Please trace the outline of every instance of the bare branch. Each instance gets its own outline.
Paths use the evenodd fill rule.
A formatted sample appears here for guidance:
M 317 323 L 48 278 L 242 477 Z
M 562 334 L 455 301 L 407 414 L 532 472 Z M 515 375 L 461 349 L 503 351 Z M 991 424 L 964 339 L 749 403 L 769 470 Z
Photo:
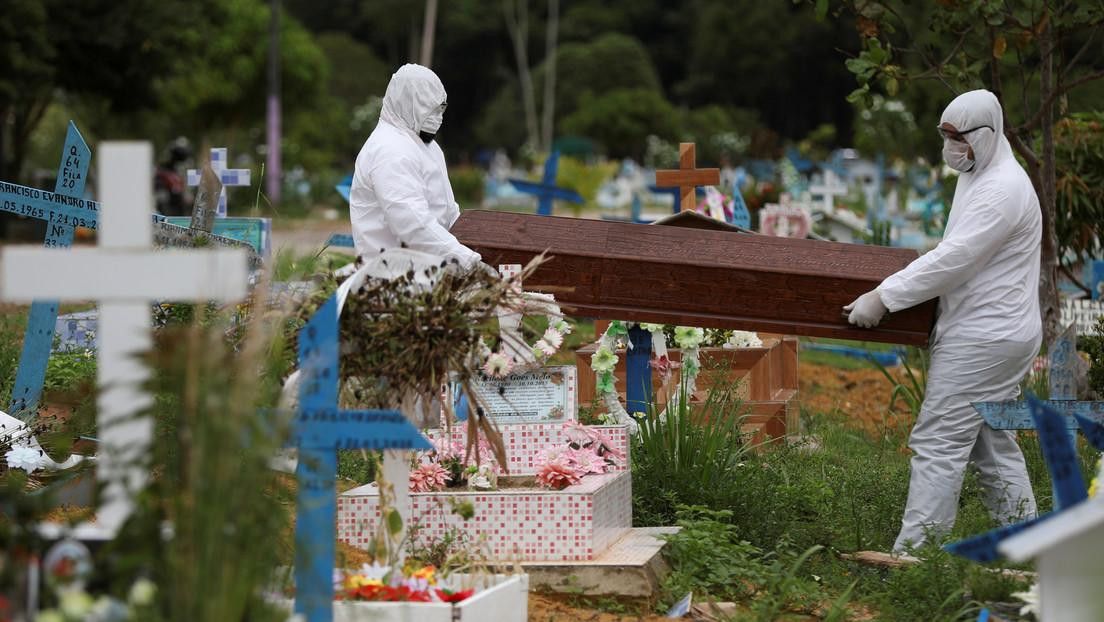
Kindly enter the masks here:
M 1097 24 L 1089 34 L 1087 39 L 1080 49 L 1076 52 L 1065 68 L 1060 74 L 1059 80 L 1059 84 L 1063 83 L 1081 57 L 1087 50 L 1093 41 L 1102 24 Z
M 1027 122 L 1015 128 L 1014 131 L 1018 133 L 1025 133 L 1033 130 L 1038 126 L 1042 119 L 1045 111 L 1058 97 L 1083 84 L 1104 78 L 1104 69 L 1089 73 L 1071 82 L 1059 85 L 1052 91 L 1050 95 L 1042 104 L 1035 115 Z
M 1069 268 L 1060 261 L 1058 267 L 1059 271 L 1066 275 L 1072 284 L 1076 286 L 1083 291 L 1087 295 L 1091 297 L 1093 293 L 1090 288 L 1083 284 L 1078 277 L 1075 276 Z

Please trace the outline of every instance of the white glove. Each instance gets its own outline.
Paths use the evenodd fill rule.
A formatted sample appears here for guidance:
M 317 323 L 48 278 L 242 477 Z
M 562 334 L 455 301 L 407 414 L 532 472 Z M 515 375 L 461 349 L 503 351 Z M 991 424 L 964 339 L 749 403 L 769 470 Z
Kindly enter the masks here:
M 875 289 L 862 295 L 843 308 L 844 312 L 849 312 L 848 321 L 852 324 L 866 328 L 872 328 L 878 325 L 888 310 Z

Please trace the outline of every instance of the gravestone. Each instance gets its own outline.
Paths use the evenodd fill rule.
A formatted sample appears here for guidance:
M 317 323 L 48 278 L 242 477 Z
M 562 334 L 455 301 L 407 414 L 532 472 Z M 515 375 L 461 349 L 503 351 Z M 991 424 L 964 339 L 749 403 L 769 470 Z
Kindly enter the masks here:
M 256 263 L 267 261 L 271 256 L 271 219 L 267 218 L 239 217 L 218 218 L 214 221 L 212 233 L 198 232 L 188 233 L 189 237 L 204 237 L 227 244 L 247 243 L 258 257 L 252 261 Z M 189 230 L 191 221 L 190 217 L 161 217 L 160 219 L 166 224 Z
M 558 168 L 559 151 L 552 151 L 545 162 L 542 182 L 533 182 L 525 180 L 513 179 L 508 180 L 513 187 L 520 192 L 536 196 L 538 200 L 538 206 L 537 215 L 548 216 L 553 215 L 553 204 L 556 199 L 582 204 L 585 200 L 574 190 L 556 186 L 556 180 Z
M 1077 379 L 1082 362 L 1076 350 L 1076 333 L 1074 325 L 1069 325 L 1059 336 L 1051 346 L 1048 356 L 1048 376 L 1049 398 L 1046 402 L 1047 407 L 1064 414 L 1066 429 L 1074 435 L 1079 426 L 1074 414 L 1104 422 L 1104 402 L 1077 401 Z M 1028 403 L 1024 401 L 1005 401 L 1001 402 L 977 402 L 971 404 L 991 428 L 1001 430 L 1033 430 L 1035 419 Z
M 862 329 L 849 324 L 840 309 L 919 256 L 914 250 L 784 238 L 693 228 L 667 227 L 584 219 L 541 217 L 525 214 L 471 210 L 463 212 L 451 230 L 460 242 L 480 253 L 489 265 L 524 263 L 545 252 L 550 259 L 529 275 L 526 290 L 552 292 L 567 314 L 578 317 L 761 331 L 770 333 L 926 345 L 934 322 L 936 300 L 888 315 L 876 329 Z
M 811 196 L 820 199 L 822 203 L 820 209 L 824 212 L 830 214 L 835 211 L 835 203 L 837 197 L 845 197 L 848 193 L 848 187 L 840 179 L 833 169 L 825 167 L 824 172 L 824 178 L 821 184 L 810 186 L 808 190 Z
M 259 251 L 249 242 L 213 233 L 217 211 L 217 204 L 222 195 L 223 185 L 209 164 L 203 168 L 189 221 L 182 218 L 173 219 L 155 216 L 154 231 L 155 246 L 167 248 L 193 248 L 210 246 L 232 248 L 243 248 L 249 251 L 251 268 L 260 268 L 263 263 Z
M 77 225 L 96 230 L 99 219 L 99 205 L 82 199 L 91 155 L 90 150 L 74 123 L 69 122 L 54 193 L 7 183 L 0 183 L 0 210 L 45 221 L 47 228 L 44 246 L 48 248 L 70 247 Z M 9 411 L 12 415 L 26 422 L 34 417 L 41 394 L 57 321 L 59 303 L 55 300 L 32 301 Z
M 247 186 L 251 185 L 251 169 L 227 169 L 228 159 L 228 148 L 211 148 L 210 153 L 210 159 L 208 165 L 212 170 L 221 184 L 215 211 L 215 215 L 219 218 L 224 218 L 228 215 L 226 191 L 226 187 Z M 187 182 L 190 187 L 200 185 L 203 169 L 188 169 L 187 174 Z
M 656 170 L 656 187 L 678 187 L 680 195 L 680 211 L 694 211 L 696 207 L 696 186 L 714 186 L 720 184 L 720 172 L 718 168 L 696 169 L 696 148 L 694 143 L 680 143 L 679 152 L 679 170 Z
M 338 405 L 339 383 L 339 306 L 336 294 L 322 306 L 301 329 L 299 340 L 299 364 L 300 374 L 299 409 L 292 423 L 291 445 L 299 449 L 296 477 L 298 482 L 295 546 L 296 613 L 302 614 L 307 622 L 328 622 L 332 620 L 333 587 L 332 576 L 335 567 L 336 535 L 335 527 L 336 501 L 337 449 L 408 450 L 427 450 L 433 447 L 400 412 L 375 410 L 341 410 Z M 393 482 L 404 489 L 409 476 L 408 466 L 406 479 Z
M 98 247 L 59 251 L 19 248 L 0 249 L 0 299 L 18 302 L 49 298 L 73 301 L 100 301 L 97 362 L 99 451 L 97 475 L 104 488 L 95 523 L 87 523 L 75 529 L 78 536 L 99 539 L 111 537 L 130 513 L 133 505 L 132 495 L 143 488 L 147 475 L 137 463 L 144 458 L 152 438 L 152 419 L 138 416 L 151 405 L 153 397 L 143 388 L 150 372 L 138 356 L 151 347 L 151 300 L 241 300 L 247 291 L 246 253 L 237 249 L 155 251 L 151 248 L 152 210 L 152 147 L 147 143 L 106 142 L 99 147 L 99 180 L 103 201 L 113 206 L 102 214 Z M 134 183 L 136 173 L 142 182 Z
M 806 205 L 793 203 L 789 195 L 784 193 L 781 197 L 778 204 L 766 204 L 760 212 L 760 233 L 769 236 L 802 239 L 807 237 L 812 230 L 812 219 L 810 211 Z

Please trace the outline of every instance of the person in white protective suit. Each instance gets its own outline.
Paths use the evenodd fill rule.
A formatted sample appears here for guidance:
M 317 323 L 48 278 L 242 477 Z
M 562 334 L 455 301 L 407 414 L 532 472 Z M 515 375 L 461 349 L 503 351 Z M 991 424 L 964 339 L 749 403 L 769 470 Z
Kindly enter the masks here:
M 939 314 L 931 340 L 931 359 L 925 399 L 908 443 L 914 453 L 907 504 L 894 550 L 898 554 L 949 532 L 953 526 L 965 471 L 970 461 L 976 467 L 988 509 L 1001 524 L 1035 516 L 1036 505 L 1023 457 L 1014 432 L 989 428 L 969 403 L 1017 399 L 1020 381 L 1028 371 L 1041 343 L 1041 326 L 1038 291 L 1042 226 L 1038 198 L 1028 177 L 1014 157 L 1004 133 L 1001 105 L 990 91 L 976 90 L 957 96 L 944 111 L 939 129 L 944 139 L 943 159 L 960 173 L 943 239 L 936 247 L 845 307 L 850 323 L 869 328 L 878 324 L 886 312 L 899 311 L 938 296 Z
M 460 215 L 449 180 L 443 152 L 434 139 L 442 123 L 447 101 L 446 91 L 437 75 L 428 68 L 414 64 L 406 64 L 393 74 L 386 90 L 378 124 L 357 156 L 350 194 L 350 215 L 357 257 L 373 257 L 384 249 L 403 246 L 458 262 L 464 269 L 479 268 L 481 259 L 479 254 L 464 246 L 448 230 Z

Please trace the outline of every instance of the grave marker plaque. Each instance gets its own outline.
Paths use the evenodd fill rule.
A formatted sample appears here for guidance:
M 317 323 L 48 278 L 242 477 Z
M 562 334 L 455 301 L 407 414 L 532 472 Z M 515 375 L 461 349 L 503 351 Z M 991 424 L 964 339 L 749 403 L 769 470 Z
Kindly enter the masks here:
M 499 425 L 518 423 L 552 423 L 575 419 L 577 387 L 575 366 L 554 366 L 519 374 L 511 374 L 503 378 L 482 376 L 473 383 L 473 388 L 490 417 Z
M 849 325 L 841 308 L 919 256 L 914 250 L 751 235 L 734 232 L 473 210 L 464 212 L 452 228 L 452 233 L 491 265 L 525 263 L 545 251 L 551 259 L 537 269 L 527 282 L 527 290 L 552 292 L 568 315 L 715 328 L 734 328 L 775 333 L 919 345 L 926 346 L 935 316 L 935 299 L 890 315 L 874 330 Z

